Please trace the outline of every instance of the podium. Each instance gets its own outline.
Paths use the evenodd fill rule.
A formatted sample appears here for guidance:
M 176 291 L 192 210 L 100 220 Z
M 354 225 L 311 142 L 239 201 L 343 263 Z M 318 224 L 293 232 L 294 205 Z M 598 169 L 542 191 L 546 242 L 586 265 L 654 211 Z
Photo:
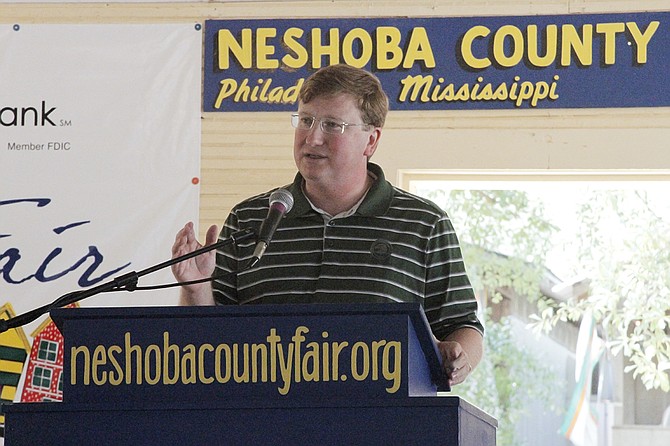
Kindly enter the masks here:
M 4 406 L 6 446 L 49 444 L 144 445 L 247 445 L 440 444 L 452 446 L 495 446 L 496 420 L 458 397 L 437 395 L 447 387 L 440 369 L 440 359 L 427 322 L 419 304 L 333 304 L 194 307 L 77 308 L 52 310 L 51 316 L 64 336 L 63 402 L 23 403 Z

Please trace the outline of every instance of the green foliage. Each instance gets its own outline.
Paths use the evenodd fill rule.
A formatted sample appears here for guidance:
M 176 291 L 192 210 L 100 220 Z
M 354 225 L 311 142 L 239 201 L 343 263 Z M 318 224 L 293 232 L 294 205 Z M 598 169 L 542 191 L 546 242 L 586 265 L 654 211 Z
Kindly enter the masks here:
M 474 287 L 494 293 L 493 303 L 501 298 L 495 292 L 507 287 L 537 303 L 539 310 L 531 326 L 535 332 L 548 332 L 560 321 L 579 321 L 587 309 L 591 309 L 606 338 L 606 344 L 612 354 L 622 353 L 630 362 L 625 371 L 640 379 L 648 389 L 670 390 L 670 221 L 662 216 L 648 196 L 641 192 L 627 190 L 613 191 L 595 190 L 581 195 L 577 213 L 576 254 L 564 261 L 574 264 L 573 274 L 590 278 L 592 289 L 589 297 L 579 301 L 557 302 L 539 295 L 539 281 L 543 272 L 545 255 L 552 246 L 552 235 L 558 228 L 545 220 L 542 204 L 531 201 L 526 193 L 521 191 L 495 190 L 481 191 L 475 190 L 455 191 L 433 190 L 427 196 L 448 211 L 463 245 L 463 253 Z
M 631 191 L 596 191 L 583 194 L 577 210 L 577 230 L 574 242 L 578 249 L 564 263 L 574 265 L 573 274 L 589 277 L 592 289 L 586 299 L 557 302 L 539 294 L 539 284 L 544 272 L 546 254 L 552 247 L 552 236 L 559 228 L 546 221 L 542 205 L 531 201 L 525 192 L 502 190 L 476 191 L 455 191 L 433 190 L 423 194 L 448 211 L 461 241 L 465 260 L 473 285 L 478 289 L 494 293 L 493 302 L 502 297 L 495 292 L 508 288 L 536 303 L 539 311 L 530 327 L 538 333 L 550 331 L 560 321 L 579 321 L 587 309 L 592 311 L 604 334 L 607 346 L 612 355 L 623 354 L 630 361 L 625 370 L 649 389 L 670 390 L 670 222 L 662 217 L 648 197 L 642 193 Z M 550 372 L 539 365 L 537 359 L 517 347 L 510 334 L 508 321 L 487 322 L 486 353 L 482 362 L 465 383 L 453 390 L 499 420 L 499 445 L 519 445 L 512 429 L 523 412 L 524 401 L 530 398 L 549 398 L 559 380 L 550 376 Z
M 635 191 L 595 191 L 585 197 L 578 214 L 581 222 L 579 265 L 592 280 L 592 293 L 587 299 L 557 304 L 546 300 L 532 328 L 539 332 L 550 330 L 558 321 L 578 321 L 586 309 L 591 309 L 603 329 L 609 350 L 614 354 L 622 353 L 631 362 L 624 372 L 630 372 L 648 388 L 670 391 L 670 283 L 670 223 L 659 216 L 646 195 Z
M 494 303 L 502 298 L 500 290 L 509 289 L 532 300 L 540 299 L 540 281 L 544 273 L 544 260 L 550 245 L 551 234 L 557 229 L 544 219 L 541 203 L 532 203 L 524 192 L 506 190 L 488 191 L 452 191 L 432 190 L 426 195 L 448 212 L 461 242 L 465 261 L 474 288 L 490 292 Z M 485 357 L 466 382 L 454 388 L 454 392 L 498 419 L 497 443 L 502 446 L 521 446 L 521 441 L 515 437 L 515 426 L 523 414 L 526 403 L 533 398 L 551 402 L 559 380 L 530 353 L 520 348 L 512 336 L 510 321 L 504 318 L 499 322 L 486 321 Z
M 487 334 L 485 340 L 485 354 L 482 361 L 465 382 L 454 388 L 452 393 L 460 396 L 498 419 L 497 444 L 501 446 L 519 446 L 523 444 L 515 435 L 515 428 L 519 420 L 525 413 L 524 409 L 525 403 L 531 400 L 551 402 L 556 392 L 562 392 L 556 387 L 562 383 L 549 368 L 541 363 L 534 355 L 520 347 L 512 335 L 510 319 L 504 318 L 499 322 L 486 321 Z M 547 408 L 557 413 L 559 408 L 552 406 Z

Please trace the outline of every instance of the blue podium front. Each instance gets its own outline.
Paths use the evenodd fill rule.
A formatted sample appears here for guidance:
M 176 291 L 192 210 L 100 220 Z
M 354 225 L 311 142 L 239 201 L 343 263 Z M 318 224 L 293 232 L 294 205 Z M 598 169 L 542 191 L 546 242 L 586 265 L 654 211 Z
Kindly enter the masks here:
M 6 419 L 5 445 L 68 444 L 196 444 L 306 444 L 411 444 L 423 442 L 449 445 L 478 446 L 495 445 L 496 420 L 457 397 L 436 395 L 446 387 L 437 350 L 421 307 L 414 304 L 362 304 L 354 305 L 314 304 L 310 305 L 264 305 L 216 307 L 74 308 L 53 310 L 52 317 L 64 336 L 63 403 L 14 404 L 4 408 Z

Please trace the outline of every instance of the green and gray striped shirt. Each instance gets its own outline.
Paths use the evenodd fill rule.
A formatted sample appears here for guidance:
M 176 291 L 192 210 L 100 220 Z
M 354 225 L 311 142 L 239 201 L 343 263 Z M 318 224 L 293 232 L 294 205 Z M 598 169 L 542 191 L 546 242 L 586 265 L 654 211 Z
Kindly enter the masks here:
M 324 220 L 323 215 L 313 209 L 302 191 L 302 176 L 298 173 L 293 183 L 286 187 L 294 196 L 294 206 L 281 221 L 267 250 L 257 265 L 251 269 L 234 274 L 244 268 L 253 253 L 255 241 L 242 241 L 237 245 L 229 245 L 217 252 L 216 279 L 213 284 L 215 301 L 220 304 L 330 303 L 381 302 L 418 302 L 422 305 L 433 332 L 439 340 L 459 328 L 470 327 L 483 332 L 483 327 L 476 315 L 477 305 L 471 285 L 466 273 L 458 240 L 447 214 L 433 203 L 394 187 L 386 181 L 381 167 L 371 163 L 367 167 L 377 179 L 356 211 L 352 215 Z M 248 199 L 233 208 L 219 237 L 224 240 L 237 231 L 248 228 L 258 231 L 268 212 L 271 191 Z

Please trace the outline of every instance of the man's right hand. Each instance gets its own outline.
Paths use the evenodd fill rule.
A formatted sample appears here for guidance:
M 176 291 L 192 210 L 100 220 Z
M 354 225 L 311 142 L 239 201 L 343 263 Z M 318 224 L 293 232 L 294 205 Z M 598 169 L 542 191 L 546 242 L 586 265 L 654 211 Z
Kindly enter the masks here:
M 215 269 L 216 255 L 215 251 L 208 252 L 172 265 L 172 272 L 177 282 L 185 282 L 203 279 L 211 277 Z M 192 222 L 188 222 L 176 235 L 172 250 L 172 258 L 187 254 L 203 247 L 216 243 L 218 236 L 218 227 L 213 225 L 207 230 L 205 245 L 200 244 L 197 239 Z M 199 284 L 181 286 L 180 305 L 214 305 L 211 283 L 206 282 Z

